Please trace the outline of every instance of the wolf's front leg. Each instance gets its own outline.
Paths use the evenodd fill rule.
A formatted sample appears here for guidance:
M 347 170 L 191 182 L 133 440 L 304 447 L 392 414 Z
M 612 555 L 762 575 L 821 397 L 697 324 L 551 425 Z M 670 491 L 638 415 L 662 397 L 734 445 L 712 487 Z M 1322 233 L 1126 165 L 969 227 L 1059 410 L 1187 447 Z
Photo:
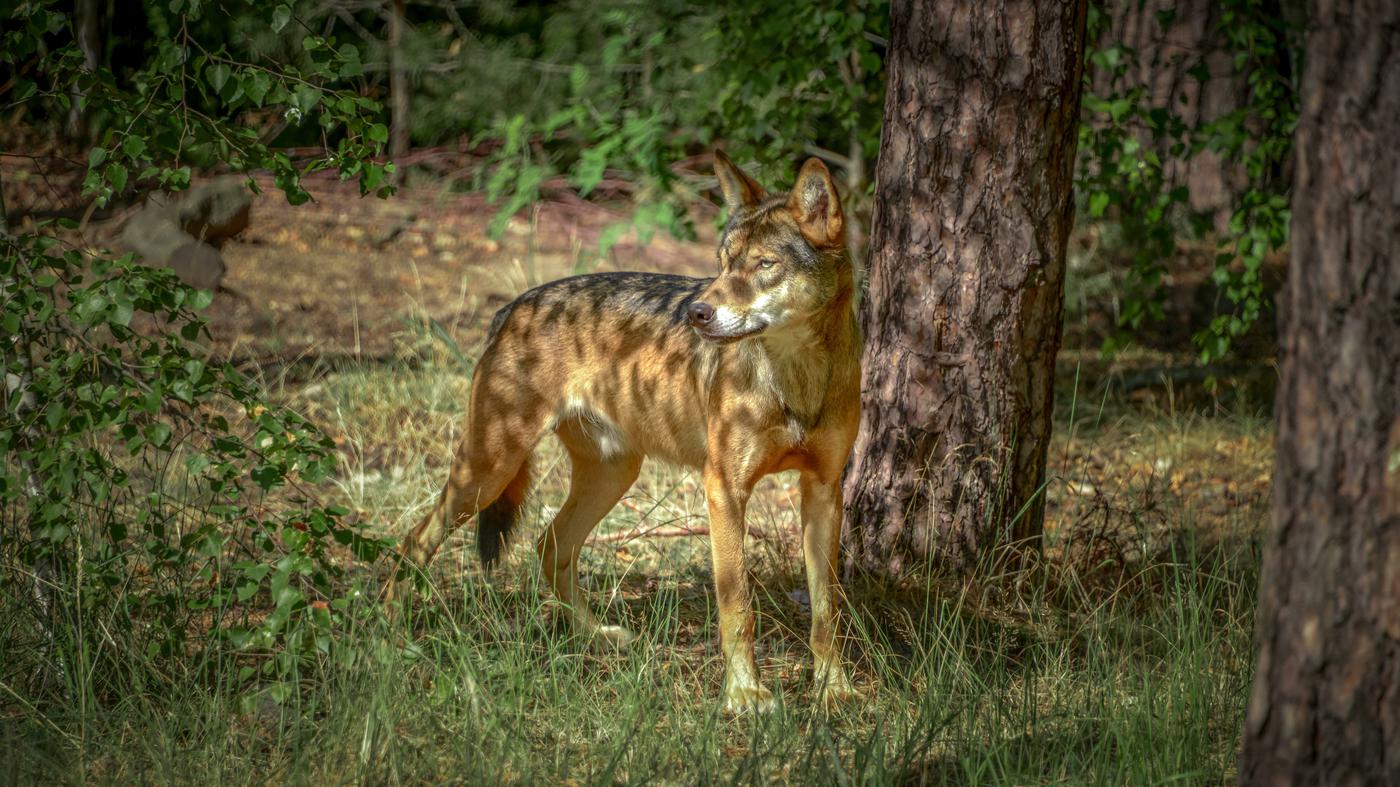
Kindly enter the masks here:
M 602 625 L 591 610 L 585 593 L 578 585 L 578 558 L 588 535 L 626 492 L 639 474 L 642 458 L 634 453 L 606 460 L 578 438 L 575 429 L 561 429 L 560 434 L 570 455 L 572 466 L 571 486 L 568 498 L 537 545 L 546 579 L 558 600 L 568 608 L 575 631 L 601 645 L 624 647 L 634 640 L 634 635 L 624 627 Z
M 706 467 L 704 479 L 710 522 L 713 569 L 717 597 L 722 651 L 726 666 L 724 685 L 725 710 L 732 713 L 770 710 L 773 705 L 773 694 L 759 683 L 754 654 L 754 619 L 747 578 L 744 555 L 745 527 L 744 516 L 750 489 L 711 467 Z
M 810 642 L 814 658 L 814 682 L 821 702 L 826 705 L 851 699 L 856 695 L 842 662 L 837 640 L 839 623 L 840 590 L 837 579 L 843 499 L 839 479 L 825 484 L 813 472 L 802 472 L 801 480 L 804 560 L 807 576 L 812 618 Z

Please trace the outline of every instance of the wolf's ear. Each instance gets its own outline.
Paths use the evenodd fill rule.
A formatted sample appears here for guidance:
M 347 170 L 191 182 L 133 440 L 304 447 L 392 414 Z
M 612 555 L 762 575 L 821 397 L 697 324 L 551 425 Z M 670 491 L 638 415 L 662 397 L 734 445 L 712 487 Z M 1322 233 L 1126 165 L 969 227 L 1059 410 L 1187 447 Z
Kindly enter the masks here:
M 818 158 L 809 158 L 800 171 L 788 202 L 788 209 L 797 221 L 803 236 L 817 248 L 841 247 L 845 242 L 844 214 L 829 171 Z
M 732 215 L 740 209 L 755 207 L 767 194 L 763 188 L 734 164 L 722 150 L 716 148 L 714 152 L 714 169 L 727 208 Z

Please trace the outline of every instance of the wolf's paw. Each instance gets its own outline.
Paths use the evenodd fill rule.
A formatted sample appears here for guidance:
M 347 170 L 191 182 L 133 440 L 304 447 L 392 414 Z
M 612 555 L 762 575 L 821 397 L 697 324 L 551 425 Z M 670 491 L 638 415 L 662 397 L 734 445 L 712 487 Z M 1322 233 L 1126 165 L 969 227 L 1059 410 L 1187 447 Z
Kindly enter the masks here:
M 636 635 L 625 627 L 612 625 L 602 625 L 593 630 L 591 639 L 593 648 L 604 651 L 615 651 L 628 649 L 636 639 Z
M 823 674 L 819 673 L 816 677 L 817 700 L 821 708 L 830 711 L 859 699 L 860 695 L 851 683 L 843 670 L 834 670 Z
M 768 689 L 761 686 L 728 686 L 725 691 L 725 702 L 724 709 L 727 714 L 740 715 L 747 713 L 767 713 L 773 711 L 776 705 L 772 692 Z

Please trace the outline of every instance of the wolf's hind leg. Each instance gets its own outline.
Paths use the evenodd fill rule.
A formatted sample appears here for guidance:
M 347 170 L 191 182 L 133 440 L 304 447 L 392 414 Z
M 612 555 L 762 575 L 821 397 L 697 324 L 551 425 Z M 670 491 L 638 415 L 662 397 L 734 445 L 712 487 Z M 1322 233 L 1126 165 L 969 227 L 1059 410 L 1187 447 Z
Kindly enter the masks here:
M 619 645 L 626 645 L 634 636 L 623 627 L 602 625 L 589 606 L 587 595 L 578 585 L 578 557 L 588 535 L 629 489 L 639 474 L 642 458 L 639 454 L 627 453 L 617 456 L 604 455 L 579 427 L 573 424 L 560 426 L 559 434 L 569 452 L 572 466 L 571 486 L 567 499 L 537 544 L 545 577 L 557 599 L 569 609 L 572 624 L 578 633 Z
M 838 479 L 825 483 L 814 472 L 804 471 L 800 479 L 804 558 L 812 616 L 810 639 L 814 660 L 814 679 L 818 696 L 823 705 L 829 706 L 853 699 L 856 695 L 843 664 L 839 643 L 839 608 L 842 601 L 838 578 L 841 521 L 843 509 L 842 490 Z
M 483 473 L 480 465 L 473 469 L 471 461 L 464 461 L 461 450 L 454 460 L 449 480 L 433 508 L 404 539 L 402 553 L 420 567 L 428 564 L 449 534 L 479 512 L 507 494 L 510 487 L 523 487 L 515 490 L 522 500 L 529 480 L 527 457 L 512 457 L 510 461 L 497 462 Z
M 421 569 L 426 567 L 449 534 L 479 512 L 493 504 L 503 507 L 512 516 L 525 497 L 530 481 L 529 457 L 531 448 L 521 443 L 521 449 L 491 456 L 474 437 L 470 429 L 456 451 L 447 483 L 433 507 L 401 542 L 400 551 L 404 559 Z M 405 590 L 398 581 L 391 580 L 386 591 L 386 601 L 392 601 Z M 497 523 L 495 532 L 479 534 L 481 538 L 503 539 L 503 529 L 509 522 Z M 483 556 L 488 556 L 499 550 L 499 543 L 482 547 Z

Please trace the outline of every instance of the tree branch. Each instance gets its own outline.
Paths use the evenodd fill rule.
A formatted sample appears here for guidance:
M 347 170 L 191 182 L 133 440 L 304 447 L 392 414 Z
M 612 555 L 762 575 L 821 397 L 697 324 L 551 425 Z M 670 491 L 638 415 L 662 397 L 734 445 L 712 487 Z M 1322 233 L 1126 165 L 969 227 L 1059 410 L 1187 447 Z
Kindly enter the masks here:
M 807 154 L 821 159 L 844 170 L 850 169 L 852 165 L 852 159 L 845 155 L 821 147 L 814 144 L 805 144 L 803 150 Z

